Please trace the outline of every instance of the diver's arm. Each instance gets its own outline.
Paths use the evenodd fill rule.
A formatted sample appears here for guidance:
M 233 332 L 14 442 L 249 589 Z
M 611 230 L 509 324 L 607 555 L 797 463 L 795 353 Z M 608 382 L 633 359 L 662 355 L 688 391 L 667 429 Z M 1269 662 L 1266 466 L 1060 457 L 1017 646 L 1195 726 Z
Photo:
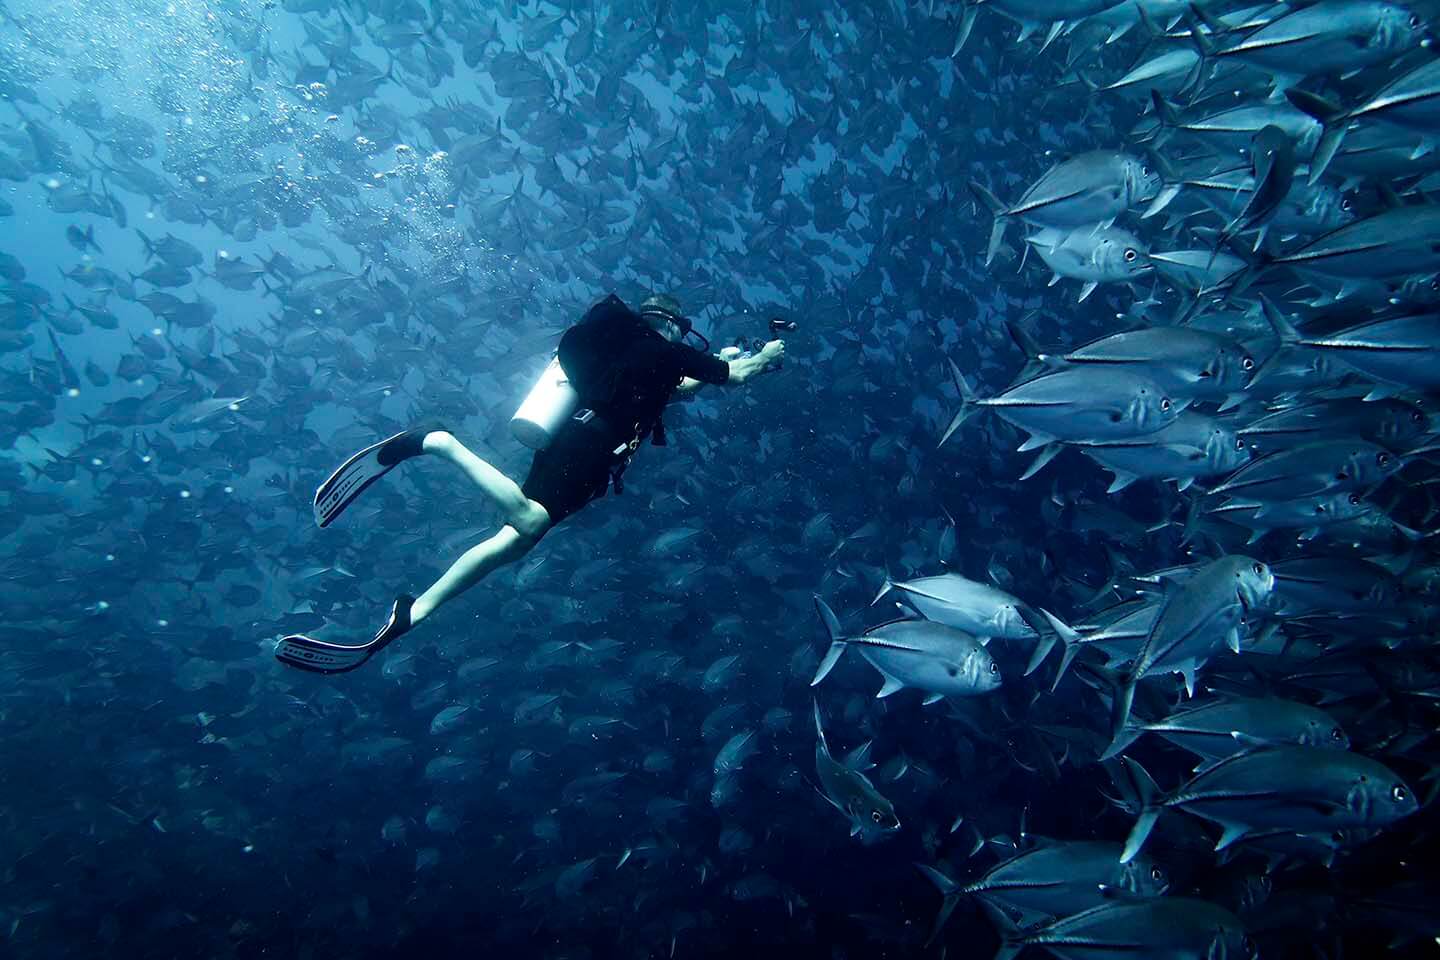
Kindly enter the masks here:
M 777 369 L 784 355 L 784 342 L 780 340 L 767 342 L 758 353 L 746 358 L 727 361 L 729 371 L 727 381 L 717 386 L 735 386 L 742 385 L 755 376 Z M 703 386 L 706 382 L 685 376 L 673 395 L 676 399 L 691 396 Z

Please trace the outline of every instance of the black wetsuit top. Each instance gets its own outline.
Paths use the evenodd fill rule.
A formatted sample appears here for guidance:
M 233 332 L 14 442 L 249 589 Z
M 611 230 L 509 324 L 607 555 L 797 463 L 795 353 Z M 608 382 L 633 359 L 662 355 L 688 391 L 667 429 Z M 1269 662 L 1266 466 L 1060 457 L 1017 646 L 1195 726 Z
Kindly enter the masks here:
M 668 341 L 612 294 L 591 310 L 614 311 L 606 318 L 607 328 L 616 339 L 630 344 L 614 362 L 605 401 L 594 403 L 595 417 L 586 422 L 571 419 L 559 430 L 549 446 L 537 452 L 523 487 L 526 496 L 544 505 L 554 524 L 608 490 L 612 470 L 625 456 L 615 454 L 616 447 L 650 434 L 684 376 L 716 385 L 729 381 L 729 363 L 689 346 Z

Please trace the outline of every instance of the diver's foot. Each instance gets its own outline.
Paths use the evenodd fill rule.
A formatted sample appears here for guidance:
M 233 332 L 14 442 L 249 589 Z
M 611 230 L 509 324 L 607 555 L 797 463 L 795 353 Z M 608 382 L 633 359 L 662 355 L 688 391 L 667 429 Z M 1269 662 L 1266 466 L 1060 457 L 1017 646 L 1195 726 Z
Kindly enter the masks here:
M 346 461 L 317 489 L 314 500 L 314 514 L 318 527 L 328 526 L 366 489 L 400 463 L 422 453 L 425 436 L 432 432 L 445 429 L 437 425 L 426 425 L 397 434 L 361 450 Z
M 356 645 L 338 644 L 301 635 L 287 636 L 278 641 L 274 653 L 277 660 L 289 666 L 312 672 L 330 674 L 346 672 L 358 668 L 392 641 L 410 630 L 412 623 L 410 613 L 415 598 L 402 594 L 395 601 L 389 618 L 371 641 Z
M 381 466 L 389 468 L 403 461 L 424 454 L 424 438 L 432 432 L 448 432 L 445 427 L 437 423 L 427 423 L 396 435 L 382 442 L 377 452 L 377 458 Z
M 406 595 L 399 595 L 394 602 L 389 619 L 380 629 L 371 642 L 373 648 L 372 653 L 381 649 L 395 639 L 409 631 L 412 627 L 411 610 L 416 598 Z

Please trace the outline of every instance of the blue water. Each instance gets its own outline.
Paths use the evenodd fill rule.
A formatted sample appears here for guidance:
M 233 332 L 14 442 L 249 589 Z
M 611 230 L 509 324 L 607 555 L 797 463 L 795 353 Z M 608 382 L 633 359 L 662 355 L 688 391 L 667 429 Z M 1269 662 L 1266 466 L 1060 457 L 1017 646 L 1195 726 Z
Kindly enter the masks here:
M 480 4 L 10 1 L 0 28 L 7 286 L 0 405 L 0 591 L 9 631 L 0 651 L 1 934 L 12 957 L 738 956 L 837 957 L 985 956 L 1000 942 L 980 911 L 962 904 L 935 946 L 925 947 L 940 896 L 912 864 L 942 861 L 968 879 L 1035 838 L 1122 840 L 1129 828 L 1102 766 L 1069 761 L 1106 728 L 1106 705 L 1085 685 L 1021 679 L 1028 650 L 996 651 L 1008 683 L 992 697 L 923 708 L 914 690 L 876 701 L 880 678 L 852 653 L 818 689 L 808 685 L 826 645 L 814 594 L 855 630 L 892 612 L 868 607 L 882 579 L 953 570 L 1069 616 L 1109 573 L 1108 547 L 1144 571 L 1191 560 L 1173 528 L 1174 492 L 1146 482 L 1107 498 L 1105 475 L 1077 456 L 1022 484 L 1014 432 L 987 420 L 936 446 L 959 401 L 947 361 L 993 392 L 1022 365 L 1002 325 L 1038 309 L 1042 341 L 1078 343 L 1129 324 L 1130 289 L 1106 285 L 1085 302 L 1014 253 L 983 267 L 989 219 L 965 193 L 972 177 L 1014 197 L 1062 154 L 1122 145 L 1142 103 L 1061 86 L 1064 52 L 1013 46 L 1014 24 L 988 15 L 953 57 L 958 11 L 942 4 Z M 287 670 L 270 655 L 275 638 L 303 631 L 353 643 L 371 634 L 400 590 L 419 591 L 500 522 L 481 494 L 443 463 L 407 464 L 323 532 L 310 517 L 313 488 L 351 452 L 422 419 L 436 420 L 514 478 L 530 463 L 506 423 L 568 324 L 612 290 L 632 304 L 662 288 L 676 294 L 715 346 L 763 335 L 769 316 L 796 320 L 783 370 L 738 390 L 710 389 L 669 418 L 669 447 L 642 449 L 625 483 L 355 673 L 329 678 Z M 1181 892 L 1244 911 L 1260 886 L 1296 900 L 1410 880 L 1396 860 L 1434 850 L 1425 814 L 1330 870 L 1309 862 L 1267 879 L 1258 858 L 1219 865 L 1193 822 L 1156 844 Z M 863 845 L 816 789 L 812 697 L 837 755 L 871 741 L 872 778 L 901 818 L 897 835 Z M 204 258 L 179 287 L 156 288 L 141 235 L 182 239 Z M 756 730 L 757 753 L 717 792 L 715 753 L 740 731 Z M 1305 921 L 1276 922 L 1268 955 L 1303 955 Z M 1157 744 L 1150 771 L 1173 785 L 1192 761 Z M 212 305 L 177 323 L 156 292 Z M 255 268 L 231 288 L 214 278 L 218 258 Z M 1123 68 L 1142 46 L 1130 36 L 1101 58 Z M 330 282 L 306 294 L 299 279 L 325 268 Z M 66 239 L 68 226 L 94 231 L 83 251 Z

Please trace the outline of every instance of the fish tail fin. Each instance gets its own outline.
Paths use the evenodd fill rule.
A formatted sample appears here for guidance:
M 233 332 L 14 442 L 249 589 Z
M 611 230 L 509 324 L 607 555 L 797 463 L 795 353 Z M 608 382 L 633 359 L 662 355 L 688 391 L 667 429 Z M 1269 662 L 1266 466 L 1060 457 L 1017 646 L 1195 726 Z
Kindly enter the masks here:
M 1310 163 L 1309 184 L 1314 185 L 1323 174 L 1344 140 L 1351 114 L 1338 104 L 1314 93 L 1299 89 L 1292 88 L 1284 91 L 1284 95 L 1292 105 L 1321 123 L 1323 131 Z
M 973 29 L 978 13 L 978 2 L 966 2 L 963 7 L 958 32 L 952 48 L 951 58 L 955 57 L 965 45 Z
M 942 446 L 954 432 L 976 412 L 976 396 L 954 362 L 949 360 L 950 368 L 961 397 L 961 406 L 944 433 L 937 447 Z
M 810 684 L 812 688 L 822 682 L 838 661 L 844 651 L 846 644 L 837 618 L 829 606 L 817 594 L 814 598 L 816 608 L 831 640 L 831 645 L 822 659 Z M 817 727 L 819 717 L 817 705 Z
M 144 246 L 147 260 L 156 256 L 156 250 L 152 241 L 139 228 L 135 228 L 135 231 L 139 236 Z
M 896 586 L 887 570 L 883 584 L 872 601 L 871 607 L 877 604 Z M 822 612 L 822 620 L 825 615 Z
M 1265 318 L 1279 343 L 1277 348 L 1252 374 L 1247 389 L 1253 388 L 1274 374 L 1286 360 L 1291 348 L 1298 346 L 1302 340 L 1301 335 L 1273 302 L 1262 294 L 1258 296 Z
M 961 894 L 961 887 L 941 871 L 924 864 L 916 863 L 915 865 L 936 887 L 942 895 L 942 903 L 925 946 L 930 946 L 938 937 L 958 902 Z
M 1128 725 L 1133 704 L 1138 678 L 1133 670 L 1120 677 L 1115 687 L 1111 721 L 1112 741 L 1120 739 Z
M 1174 108 L 1158 90 L 1151 89 L 1151 99 L 1157 126 L 1151 137 L 1151 142 L 1155 148 L 1162 147 L 1171 137 L 1175 128 L 1179 126 L 1179 118 Z
M 1000 935 L 1002 942 L 995 955 L 993 960 L 1011 960 L 1023 951 L 1026 945 L 1023 939 L 1023 933 L 1019 925 L 1002 909 L 981 897 L 979 902 Z
M 1157 150 L 1151 149 L 1146 151 L 1146 155 L 1154 169 L 1159 173 L 1162 183 L 1161 188 L 1140 218 L 1146 219 L 1159 213 L 1169 205 L 1178 195 L 1182 187 L 1181 177 L 1173 165 Z
M 988 209 L 994 219 L 988 244 L 985 263 L 987 267 L 991 264 L 1003 241 L 1008 219 L 1005 206 L 995 195 L 977 181 L 971 180 L 969 186 L 972 193 L 983 206 Z
M 1012 340 L 1026 356 L 1027 362 L 1036 362 L 1048 365 L 1064 362 L 1060 359 L 1049 354 L 1030 331 L 1020 321 L 1006 320 L 1005 327 Z
M 829 748 L 824 734 L 821 713 L 818 704 L 818 700 L 812 699 L 813 716 L 817 735 L 818 744 L 818 748 L 823 751 L 826 756 L 829 756 Z
M 1119 756 L 1135 742 L 1145 731 L 1142 726 L 1132 723 L 1127 723 L 1123 730 L 1115 737 L 1100 757 L 1101 760 L 1107 760 Z
M 1118 762 L 1119 777 L 1123 777 L 1125 785 L 1132 790 L 1141 807 L 1140 813 L 1128 837 L 1120 859 L 1120 863 L 1129 863 L 1137 856 L 1151 833 L 1162 809 L 1159 803 L 1163 794 L 1153 779 L 1139 763 L 1131 759 L 1122 757 Z
M 1049 629 L 1050 643 L 1042 649 L 1039 645 L 1026 671 L 1027 675 L 1035 669 L 1053 647 L 1057 640 L 1063 647 L 1061 662 L 1052 685 L 1052 692 L 1056 689 L 1079 651 L 1081 638 L 1075 630 L 1044 608 L 1039 608 Z

